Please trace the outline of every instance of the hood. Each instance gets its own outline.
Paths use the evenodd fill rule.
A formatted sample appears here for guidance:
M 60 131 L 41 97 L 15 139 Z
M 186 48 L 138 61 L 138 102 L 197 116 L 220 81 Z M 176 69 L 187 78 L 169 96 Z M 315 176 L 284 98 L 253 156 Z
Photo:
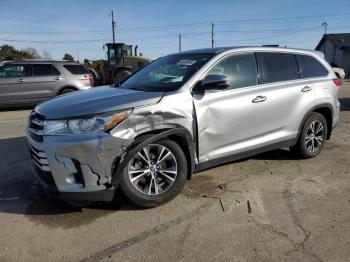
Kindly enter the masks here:
M 101 86 L 85 90 L 75 92 L 60 96 L 46 102 L 39 104 L 35 109 L 36 112 L 42 115 L 47 119 L 58 119 L 75 117 L 85 115 L 89 115 L 106 112 L 125 109 L 140 106 L 156 104 L 164 96 L 165 92 L 147 92 L 135 90 L 118 88 L 110 86 Z

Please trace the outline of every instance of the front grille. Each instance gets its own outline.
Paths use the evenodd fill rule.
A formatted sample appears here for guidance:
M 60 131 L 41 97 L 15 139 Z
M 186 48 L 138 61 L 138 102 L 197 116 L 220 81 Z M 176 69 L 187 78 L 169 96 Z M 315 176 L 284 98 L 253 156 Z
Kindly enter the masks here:
M 50 172 L 50 168 L 48 164 L 47 156 L 45 152 L 37 149 L 33 147 L 33 146 L 29 144 L 29 146 L 31 158 L 34 164 L 43 171 L 48 172 Z
M 32 139 L 38 142 L 42 142 L 43 141 L 44 127 L 44 120 L 45 120 L 44 116 L 41 115 L 34 111 L 31 112 L 29 119 L 29 133 Z

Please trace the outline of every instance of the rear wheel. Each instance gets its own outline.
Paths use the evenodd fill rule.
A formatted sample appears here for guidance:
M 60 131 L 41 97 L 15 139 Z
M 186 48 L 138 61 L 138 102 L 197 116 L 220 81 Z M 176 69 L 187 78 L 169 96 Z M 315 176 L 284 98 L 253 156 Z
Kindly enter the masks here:
M 327 122 L 324 116 L 317 112 L 313 112 L 308 118 L 304 124 L 297 144 L 290 149 L 298 155 L 303 158 L 309 158 L 317 156 L 322 150 L 326 140 L 327 136 Z
M 63 89 L 60 93 L 60 95 L 66 94 L 69 93 L 76 91 L 75 89 L 71 88 L 67 88 Z
M 170 140 L 161 140 L 147 145 L 134 155 L 124 170 L 122 174 L 120 185 L 122 190 L 129 200 L 134 204 L 141 207 L 154 207 L 166 203 L 175 197 L 183 188 L 187 175 L 187 160 L 182 150 L 178 144 Z

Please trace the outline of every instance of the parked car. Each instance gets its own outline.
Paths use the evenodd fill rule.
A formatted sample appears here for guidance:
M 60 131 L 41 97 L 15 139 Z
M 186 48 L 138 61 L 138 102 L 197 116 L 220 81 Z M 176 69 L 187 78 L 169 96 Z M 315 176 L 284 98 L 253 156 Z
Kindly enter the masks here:
M 341 68 L 333 67 L 332 68 L 336 75 L 339 79 L 344 79 L 346 75 L 345 71 Z
M 252 47 L 234 47 L 203 49 L 179 53 L 162 57 L 143 68 L 117 87 L 106 86 L 59 97 L 38 105 L 30 116 L 27 134 L 34 170 L 37 178 L 47 191 L 64 199 L 99 201 L 111 201 L 119 187 L 135 206 L 153 207 L 173 199 L 182 189 L 186 180 L 191 178 L 193 173 L 231 161 L 282 147 L 289 147 L 302 158 L 314 157 L 320 153 L 338 120 L 340 106 L 337 95 L 341 82 L 321 55 L 314 51 L 284 48 Z
M 29 60 L 25 60 L 23 61 L 7 61 L 0 64 L 0 107 L 21 106 L 34 105 L 40 102 L 54 97 L 63 94 L 79 90 L 88 89 L 92 86 L 92 78 L 87 69 L 82 64 L 63 61 Z

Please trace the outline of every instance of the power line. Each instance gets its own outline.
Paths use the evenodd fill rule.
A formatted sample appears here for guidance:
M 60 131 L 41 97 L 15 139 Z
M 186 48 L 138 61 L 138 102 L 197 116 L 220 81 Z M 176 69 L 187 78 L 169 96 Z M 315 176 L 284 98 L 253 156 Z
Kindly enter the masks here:
M 284 17 L 266 18 L 243 19 L 236 19 L 230 20 L 216 21 L 217 24 L 230 23 L 236 23 L 255 22 L 259 23 L 264 22 L 277 22 L 284 21 L 282 22 L 293 21 L 297 21 L 299 22 L 305 20 L 318 20 L 318 19 L 327 17 L 327 19 L 331 19 L 348 18 L 350 17 L 350 13 L 345 13 L 343 14 L 324 14 L 322 15 L 304 16 Z
M 343 18 L 350 18 L 350 13 L 345 13 L 343 14 L 328 14 L 308 16 L 283 17 L 267 18 L 242 19 L 224 20 L 219 21 L 221 20 L 213 21 L 216 23 L 214 24 L 236 23 L 255 22 L 253 23 L 270 22 L 278 22 L 282 21 L 284 22 L 294 20 L 299 22 L 303 20 L 313 20 L 327 17 L 327 19 L 336 18 L 336 19 Z M 164 28 L 169 29 L 175 27 L 173 28 L 192 26 L 201 26 L 210 24 L 210 21 L 207 21 L 203 22 L 190 23 L 178 24 L 171 24 L 158 26 L 136 27 L 124 27 L 125 30 L 133 31 L 151 29 L 160 30 L 158 29 Z
M 321 18 L 334 19 L 350 18 L 350 13 L 344 13 L 342 14 L 324 14 L 308 16 L 281 17 L 269 18 L 261 18 L 243 19 L 221 20 L 214 21 L 215 25 L 220 26 L 231 23 L 243 23 L 247 22 L 251 23 L 278 22 L 285 22 L 292 21 L 299 22 L 305 20 L 316 20 Z M 187 26 L 196 27 L 200 27 L 207 26 L 212 22 L 208 21 L 199 22 L 178 24 L 159 25 L 142 27 L 127 27 L 123 30 L 133 31 L 143 30 L 174 30 L 180 27 L 189 27 Z M 64 34 L 87 33 L 99 33 L 108 32 L 111 30 L 70 30 L 66 31 L 0 31 L 1 34 Z
M 68 34 L 85 33 L 95 33 L 106 32 L 110 32 L 110 30 L 82 30 L 84 31 L 78 30 L 80 31 L 0 31 L 1 34 Z
M 29 43 L 48 44 L 67 44 L 80 43 L 84 43 L 99 42 L 108 40 L 108 38 L 104 38 L 102 39 L 84 40 L 75 40 L 69 41 L 63 40 L 65 41 L 53 40 L 47 40 L 43 41 L 39 40 L 23 40 L 15 39 L 17 40 L 11 39 L 0 39 L 0 41 L 4 42 L 23 43 Z
M 290 32 L 274 35 L 270 36 L 258 37 L 248 39 L 244 39 L 229 41 L 230 40 L 224 41 L 217 41 L 221 43 L 226 43 L 231 42 L 229 43 L 240 42 L 250 41 L 261 40 L 266 39 L 279 37 L 282 36 L 286 36 L 297 33 L 304 32 L 306 32 L 301 30 L 299 31 Z
M 306 27 L 302 28 L 295 28 L 277 29 L 243 30 L 218 30 L 214 33 L 255 33 L 262 32 L 260 33 L 279 32 L 284 32 L 289 34 L 308 31 L 315 31 L 320 30 L 320 27 Z M 103 38 L 99 39 L 75 40 L 32 40 L 10 39 L 0 39 L 0 41 L 11 42 L 36 43 L 57 44 L 82 43 L 86 43 L 105 41 L 110 40 L 107 38 Z M 196 32 L 182 33 L 181 36 L 187 38 L 191 38 L 191 36 L 204 35 L 208 35 L 208 36 L 212 33 L 208 31 L 204 31 L 200 32 Z M 151 39 L 172 38 L 178 38 L 179 34 L 169 34 L 165 35 L 158 35 L 148 36 L 147 40 Z M 139 39 L 137 40 L 147 42 L 142 38 L 134 36 L 129 33 L 124 29 L 120 29 L 125 33 L 130 35 L 130 38 Z M 333 27 L 328 27 L 328 29 L 350 28 L 350 26 L 331 26 Z M 262 39 L 260 37 L 259 38 L 245 39 L 248 40 Z M 270 37 L 275 37 L 274 36 L 266 36 L 263 38 Z M 199 40 L 204 40 L 203 38 Z

